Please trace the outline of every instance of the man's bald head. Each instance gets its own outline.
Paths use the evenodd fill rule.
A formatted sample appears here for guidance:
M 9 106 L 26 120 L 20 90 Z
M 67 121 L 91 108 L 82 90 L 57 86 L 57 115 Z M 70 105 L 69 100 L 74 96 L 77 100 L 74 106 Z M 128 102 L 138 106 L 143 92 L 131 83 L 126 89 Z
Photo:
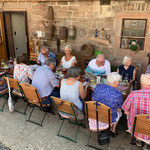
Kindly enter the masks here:
M 142 87 L 150 87 L 150 74 L 142 74 L 140 79 Z

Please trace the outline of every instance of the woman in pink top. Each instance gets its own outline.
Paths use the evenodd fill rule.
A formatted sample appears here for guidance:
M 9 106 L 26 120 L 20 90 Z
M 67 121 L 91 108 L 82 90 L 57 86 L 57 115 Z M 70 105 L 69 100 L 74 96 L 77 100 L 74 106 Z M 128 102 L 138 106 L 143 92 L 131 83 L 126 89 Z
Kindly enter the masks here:
M 27 65 L 28 60 L 26 56 L 24 55 L 20 56 L 18 56 L 17 59 L 17 63 L 14 68 L 14 72 L 13 76 L 15 80 L 16 79 L 20 81 L 20 83 L 30 83 L 30 79 L 32 80 L 33 75 L 34 71 L 33 67 Z

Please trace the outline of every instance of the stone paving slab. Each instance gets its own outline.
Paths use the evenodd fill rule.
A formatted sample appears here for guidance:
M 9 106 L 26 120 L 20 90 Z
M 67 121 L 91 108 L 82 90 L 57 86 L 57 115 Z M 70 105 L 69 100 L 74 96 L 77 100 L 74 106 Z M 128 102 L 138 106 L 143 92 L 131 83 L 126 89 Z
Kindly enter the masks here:
M 92 148 L 86 147 L 88 137 L 89 133 L 89 130 L 87 129 L 80 128 L 80 130 L 77 139 L 77 143 L 74 143 L 63 138 L 57 136 L 57 134 L 61 121 L 62 120 L 58 120 L 58 115 L 53 115 L 49 113 L 47 115 L 44 121 L 43 126 L 44 127 L 41 127 L 32 123 L 27 122 L 26 119 L 28 117 L 30 110 L 31 112 L 31 108 L 30 107 L 27 111 L 27 116 L 23 115 L 16 112 L 10 113 L 8 110 L 8 106 L 6 105 L 4 109 L 4 112 L 0 112 L 0 143 L 0 147 L 2 143 L 5 145 L 5 148 L 8 147 L 12 150 L 92 150 Z M 131 148 L 130 141 L 131 143 L 131 138 L 129 134 L 125 132 L 126 128 L 126 123 L 121 122 L 123 123 L 119 123 L 118 127 L 119 135 L 115 138 L 111 138 L 111 141 L 109 145 L 108 150 L 130 150 Z M 62 131 L 64 135 L 72 135 L 74 134 L 76 130 L 76 126 L 69 124 L 66 121 Z M 33 119 L 37 120 L 35 121 L 40 121 L 42 114 L 42 112 L 38 109 L 37 108 L 33 115 Z M 15 109 L 23 111 L 26 105 L 24 102 L 20 101 L 16 106 Z M 95 146 L 99 146 L 97 142 L 97 133 L 92 133 L 93 139 L 91 139 L 91 143 Z M 133 150 L 141 150 L 143 149 L 136 146 L 133 146 Z M 102 149 L 105 150 L 107 149 L 107 146 L 101 146 Z M 0 99 L 0 107 L 3 100 L 4 99 Z

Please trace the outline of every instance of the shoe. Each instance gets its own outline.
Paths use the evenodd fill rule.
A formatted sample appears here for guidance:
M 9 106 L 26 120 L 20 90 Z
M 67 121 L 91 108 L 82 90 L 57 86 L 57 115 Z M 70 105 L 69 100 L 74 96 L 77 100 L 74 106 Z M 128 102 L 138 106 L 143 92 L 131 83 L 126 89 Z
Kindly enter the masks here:
M 148 145 L 146 144 L 144 144 L 144 148 L 143 146 L 142 150 L 149 150 L 148 147 Z
M 50 107 L 45 107 L 44 110 L 46 112 L 53 113 L 51 114 L 56 115 L 52 110 L 52 108 Z
M 115 138 L 117 134 L 118 136 L 119 134 L 117 130 L 116 133 L 112 132 L 111 131 L 111 136 Z
M 138 147 L 141 147 L 142 146 L 142 142 L 138 140 L 135 141 L 135 142 Z

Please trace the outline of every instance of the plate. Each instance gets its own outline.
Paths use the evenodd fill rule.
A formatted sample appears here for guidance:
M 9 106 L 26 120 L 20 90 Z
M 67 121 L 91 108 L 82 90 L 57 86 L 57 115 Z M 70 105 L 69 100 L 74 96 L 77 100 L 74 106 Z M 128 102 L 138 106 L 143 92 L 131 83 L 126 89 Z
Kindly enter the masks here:
M 6 66 L 8 67 L 0 68 L 3 69 L 9 69 L 11 67 Z

